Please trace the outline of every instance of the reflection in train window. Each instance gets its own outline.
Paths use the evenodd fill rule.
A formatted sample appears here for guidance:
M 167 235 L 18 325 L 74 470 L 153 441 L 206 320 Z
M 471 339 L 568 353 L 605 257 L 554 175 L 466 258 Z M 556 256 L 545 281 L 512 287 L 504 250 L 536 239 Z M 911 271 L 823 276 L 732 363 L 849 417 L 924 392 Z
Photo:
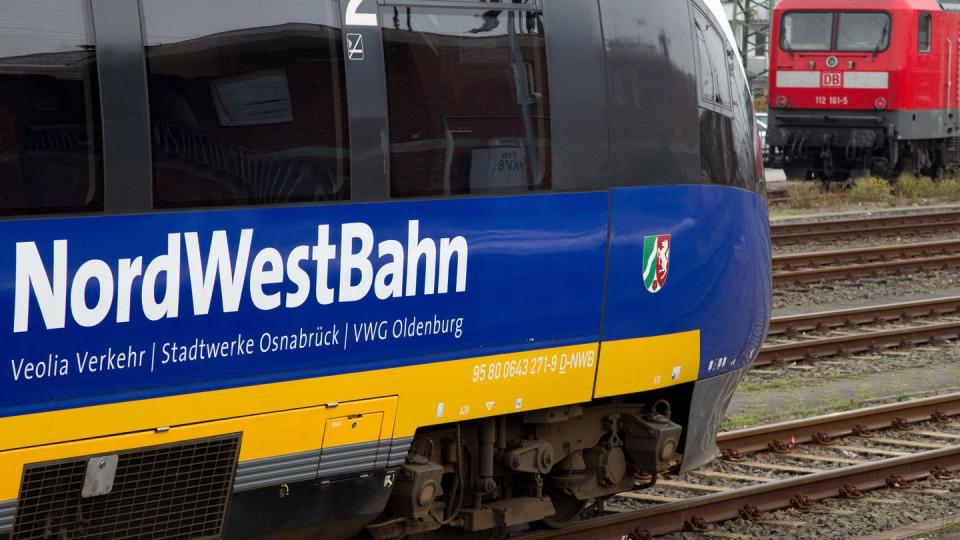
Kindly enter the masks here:
M 529 192 L 550 189 L 549 103 L 542 17 L 541 12 L 512 9 L 490 9 L 389 6 L 381 9 L 388 92 L 392 197 Z
M 41 3 L 34 0 L 5 0 L 0 8 L 0 215 L 102 211 L 103 205 L 101 130 L 97 69 L 88 3 L 83 0 L 65 0 Z
M 152 125 L 155 204 L 158 208 L 344 200 L 350 199 L 349 154 L 341 37 L 337 4 L 328 0 L 145 0 L 143 5 Z
M 701 99 L 706 103 L 726 108 L 731 107 L 732 54 L 728 50 L 718 28 L 702 13 L 697 8 L 694 11 L 698 57 L 698 67 L 701 90 Z

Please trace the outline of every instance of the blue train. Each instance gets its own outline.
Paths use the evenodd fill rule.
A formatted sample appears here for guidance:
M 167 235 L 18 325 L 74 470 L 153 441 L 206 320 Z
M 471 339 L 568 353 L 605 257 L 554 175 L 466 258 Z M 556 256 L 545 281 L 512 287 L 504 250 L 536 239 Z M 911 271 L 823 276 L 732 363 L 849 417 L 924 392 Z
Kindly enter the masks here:
M 15 538 L 370 537 L 380 539 L 449 534 L 500 536 L 529 527 L 563 527 L 590 502 L 622 491 L 676 464 L 688 471 L 715 457 L 714 435 L 737 382 L 760 348 L 769 320 L 771 279 L 767 208 L 751 99 L 719 2 L 695 0 L 378 0 L 16 0 L 0 6 L 0 533 Z

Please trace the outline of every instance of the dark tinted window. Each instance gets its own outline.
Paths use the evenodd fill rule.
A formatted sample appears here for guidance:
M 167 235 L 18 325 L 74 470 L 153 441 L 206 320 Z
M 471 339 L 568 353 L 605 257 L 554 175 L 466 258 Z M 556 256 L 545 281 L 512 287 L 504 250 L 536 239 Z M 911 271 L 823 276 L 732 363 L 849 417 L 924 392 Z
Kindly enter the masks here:
M 84 0 L 4 0 L 0 5 L 0 214 L 97 211 L 103 208 L 99 98 L 94 43 L 87 4 Z
M 326 0 L 143 0 L 153 138 L 155 203 L 159 208 L 204 205 L 259 204 L 349 199 L 350 193 L 346 107 L 342 59 L 343 55 L 337 3 Z
M 696 39 L 699 91 L 699 95 L 702 100 L 708 103 L 714 103 L 717 97 L 717 88 L 716 71 L 714 68 L 712 59 L 708 49 L 704 32 L 698 27 L 696 33 Z
M 697 44 L 691 37 L 690 11 L 687 3 L 674 0 L 604 0 L 600 3 L 606 52 L 606 71 L 608 92 L 611 158 L 614 184 L 621 186 L 658 184 L 695 181 L 699 177 L 697 112 L 698 88 L 695 55 Z M 585 86 L 596 83 L 583 79 L 578 83 Z M 711 76 L 709 94 L 714 95 Z
M 523 192 L 550 188 L 549 102 L 542 16 L 537 10 L 498 9 L 486 3 L 473 5 L 467 3 L 465 8 L 385 7 L 381 12 L 388 93 L 390 135 L 391 191 L 394 197 L 429 196 L 453 194 Z
M 918 35 L 918 47 L 920 52 L 929 52 L 931 45 L 931 38 L 932 24 L 931 15 L 927 13 L 922 13 L 919 18 Z
M 698 76 L 700 83 L 700 97 L 703 102 L 710 105 L 728 108 L 731 106 L 731 90 L 732 52 L 728 54 L 728 50 L 718 28 L 703 13 L 694 9 L 698 60 Z

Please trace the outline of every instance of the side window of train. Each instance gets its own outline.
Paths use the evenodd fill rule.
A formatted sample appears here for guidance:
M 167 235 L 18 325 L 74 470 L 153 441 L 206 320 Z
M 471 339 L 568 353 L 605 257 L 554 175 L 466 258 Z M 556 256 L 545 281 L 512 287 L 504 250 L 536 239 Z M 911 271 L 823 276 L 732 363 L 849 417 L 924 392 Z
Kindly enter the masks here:
M 154 201 L 158 208 L 350 200 L 349 142 L 339 7 L 332 0 L 142 0 L 152 127 Z
M 411 5 L 393 2 L 381 8 L 390 129 L 391 195 L 396 198 L 407 197 L 531 192 L 551 189 L 550 123 L 543 16 L 533 2 L 496 3 L 464 1 L 461 7 L 434 7 L 421 2 Z
M 731 89 L 732 67 L 732 61 L 731 56 L 718 28 L 698 8 L 693 10 L 694 14 L 695 37 L 698 63 L 698 75 L 701 103 L 710 108 L 729 110 L 732 105 Z
M 918 29 L 918 48 L 919 52 L 924 53 L 929 52 L 931 48 L 932 38 L 932 21 L 930 13 L 922 13 L 919 18 Z
M 55 2 L 21 1 L 0 4 L 0 216 L 7 215 L 103 211 L 103 182 L 101 128 L 97 65 L 89 4 L 86 0 L 62 0 Z

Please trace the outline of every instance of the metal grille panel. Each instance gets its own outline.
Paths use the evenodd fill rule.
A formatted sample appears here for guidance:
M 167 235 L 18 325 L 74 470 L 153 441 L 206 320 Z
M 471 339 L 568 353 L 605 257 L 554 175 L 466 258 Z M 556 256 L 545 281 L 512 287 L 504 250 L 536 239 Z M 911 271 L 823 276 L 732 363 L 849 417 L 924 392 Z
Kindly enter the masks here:
M 168 539 L 214 537 L 221 535 L 226 507 L 233 480 L 241 436 L 235 435 L 186 442 L 120 453 L 112 490 L 109 494 L 86 498 L 81 497 L 88 459 L 26 465 L 11 539 L 66 538 L 73 540 L 100 538 L 135 538 Z

